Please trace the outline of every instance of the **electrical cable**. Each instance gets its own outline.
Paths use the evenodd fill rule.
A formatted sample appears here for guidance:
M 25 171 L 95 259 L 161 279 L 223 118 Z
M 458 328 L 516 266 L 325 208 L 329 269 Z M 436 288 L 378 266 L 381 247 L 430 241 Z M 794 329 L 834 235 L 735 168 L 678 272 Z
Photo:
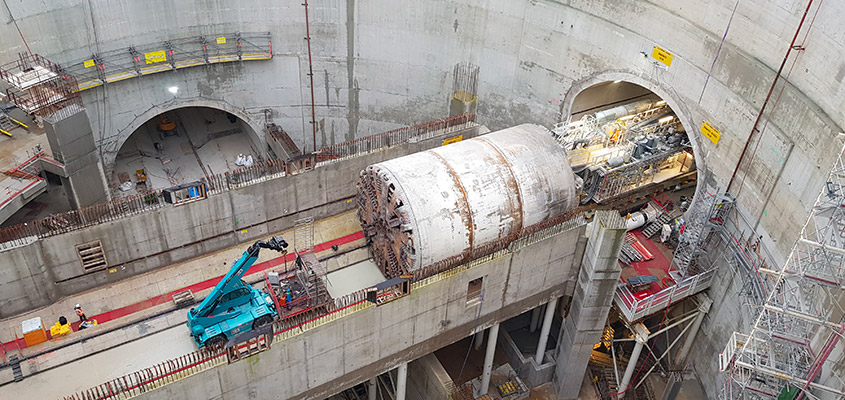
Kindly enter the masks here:
M 640 366 L 635 374 L 631 379 L 626 387 L 622 390 L 616 393 L 608 395 L 612 397 L 617 397 L 623 395 L 630 389 L 641 373 L 645 363 L 641 363 Z M 670 305 L 666 305 L 668 306 L 664 310 L 664 314 L 658 328 L 659 331 L 662 327 L 666 319 Z M 655 339 L 649 348 L 649 353 L 652 353 L 654 347 L 657 341 Z
M 11 20 L 15 26 L 27 50 L 31 57 L 33 54 L 20 29 L 15 18 L 14 17 L 8 5 L 6 0 L 2 0 L 9 14 L 9 16 Z
M 473 348 L 475 339 L 477 337 L 479 324 L 478 323 L 480 317 L 484 299 L 484 290 L 483 288 L 480 297 L 480 301 L 478 307 L 478 311 L 475 320 L 475 326 L 474 331 L 477 333 L 473 335 L 458 376 L 455 382 L 460 382 L 462 375 L 468 359 L 469 355 Z
M 698 102 L 700 104 L 702 100 L 707 85 L 711 76 L 716 63 L 720 55 L 723 45 L 725 41 L 732 22 L 734 16 L 740 0 L 737 0 L 734 7 L 725 30 L 723 37 L 721 41 L 715 57 L 712 63 L 709 71 L 705 80 Z
M 787 85 L 792 72 L 798 60 L 803 53 L 799 52 L 793 60 L 792 64 L 784 79 L 784 81 L 776 98 L 770 109 L 750 156 L 748 163 L 747 163 L 735 197 L 738 198 L 744 185 L 744 181 L 747 176 L 765 132 L 767 127 Z M 820 0 L 816 10 L 809 24 L 801 43 L 798 47 L 798 50 L 804 50 L 811 30 L 824 0 Z

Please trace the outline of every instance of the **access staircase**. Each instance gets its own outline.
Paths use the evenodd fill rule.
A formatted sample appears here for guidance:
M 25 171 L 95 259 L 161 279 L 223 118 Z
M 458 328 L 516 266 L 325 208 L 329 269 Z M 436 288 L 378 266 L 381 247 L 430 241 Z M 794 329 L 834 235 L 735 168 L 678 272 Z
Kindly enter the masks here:
M 28 129 L 27 125 L 15 119 L 10 116 L 4 111 L 0 110 L 0 133 L 10 137 L 12 136 L 11 131 L 16 128 L 21 127 Z
M 669 223 L 673 218 L 665 211 L 661 211 L 658 217 L 654 220 L 648 223 L 642 231 L 642 233 L 645 237 L 650 239 L 656 234 L 661 231 L 663 225 Z

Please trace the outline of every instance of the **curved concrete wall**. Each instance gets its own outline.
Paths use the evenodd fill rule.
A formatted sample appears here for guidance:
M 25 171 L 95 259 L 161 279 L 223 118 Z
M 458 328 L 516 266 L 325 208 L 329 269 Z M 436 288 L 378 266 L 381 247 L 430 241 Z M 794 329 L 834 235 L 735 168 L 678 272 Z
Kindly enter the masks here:
M 772 0 L 739 3 L 717 61 L 713 63 L 736 0 L 584 0 L 442 1 L 311 0 L 311 28 L 319 146 L 414 122 L 439 117 L 446 113 L 453 65 L 464 60 L 480 65 L 478 120 L 495 130 L 525 122 L 550 125 L 568 113 L 573 98 L 581 89 L 602 80 L 621 79 L 645 86 L 667 100 L 691 132 L 700 171 L 710 173 L 715 184 L 725 188 L 807 3 Z M 261 125 L 265 108 L 301 144 L 310 142 L 308 69 L 304 14 L 300 2 L 221 0 L 213 2 L 161 0 L 46 0 L 38 2 L 8 1 L 9 9 L 33 51 L 60 62 L 85 59 L 92 53 L 193 35 L 240 31 L 271 31 L 275 56 L 273 60 L 199 67 L 138 78 L 83 92 L 107 175 L 115 153 L 128 135 L 136 116 L 152 108 L 166 109 L 184 101 L 217 101 L 248 114 L 251 124 Z M 816 1 L 799 40 L 812 22 L 803 51 L 794 52 L 787 67 L 792 73 L 768 124 L 739 197 L 739 205 L 761 229 L 765 244 L 786 255 L 841 144 L 837 136 L 845 122 L 845 40 L 838 19 L 845 11 L 845 3 L 827 1 L 816 17 Z M 0 7 L 0 62 L 12 61 L 24 47 L 6 9 Z M 675 54 L 672 66 L 667 68 L 647 56 L 656 44 Z M 723 133 L 717 146 L 696 132 L 705 119 Z M 165 90 L 174 84 L 184 88 L 176 99 Z M 708 338 L 717 352 L 725 338 Z
M 467 60 L 480 65 L 478 118 L 493 129 L 529 122 L 549 125 L 560 119 L 579 90 L 603 79 L 623 79 L 643 85 L 666 98 L 692 131 L 706 119 L 724 133 L 718 147 L 693 133 L 700 166 L 715 173 L 717 182 L 725 187 L 805 6 L 772 1 L 740 5 L 706 88 L 702 90 L 735 2 L 730 0 L 584 1 L 514 1 L 429 3 L 408 1 L 317 0 L 310 4 L 319 146 L 442 115 L 446 112 L 453 64 Z M 252 126 L 262 126 L 265 108 L 301 144 L 310 143 L 308 69 L 304 39 L 304 12 L 299 3 L 223 0 L 214 3 L 161 0 L 48 0 L 41 2 L 9 2 L 10 11 L 32 50 L 60 62 L 80 61 L 93 53 L 203 34 L 240 31 L 271 31 L 275 56 L 273 60 L 199 67 L 133 79 L 83 92 L 107 175 L 117 151 L 141 115 L 178 106 L 182 103 L 214 102 L 218 108 L 240 110 Z M 816 188 L 838 147 L 828 145 L 845 121 L 842 92 L 845 64 L 829 61 L 844 59 L 843 39 L 835 17 L 845 11 L 845 4 L 827 1 L 818 15 L 763 140 L 739 202 L 773 234 L 770 242 L 786 253 L 810 205 Z M 0 30 L 0 62 L 10 61 L 25 48 L 12 23 Z M 655 44 L 675 53 L 673 65 L 666 69 L 640 52 L 650 53 Z M 775 221 L 789 221 L 788 229 L 774 229 Z M 165 88 L 180 86 L 176 99 Z

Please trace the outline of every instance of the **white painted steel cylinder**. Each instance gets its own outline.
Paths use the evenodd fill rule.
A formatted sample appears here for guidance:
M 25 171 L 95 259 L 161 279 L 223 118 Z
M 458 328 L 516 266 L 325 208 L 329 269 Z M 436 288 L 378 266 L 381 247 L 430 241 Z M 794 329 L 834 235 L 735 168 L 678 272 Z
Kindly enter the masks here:
M 359 214 L 365 233 L 372 240 L 374 256 L 382 269 L 389 277 L 412 271 L 445 259 L 470 252 L 481 245 L 501 239 L 524 228 L 569 211 L 577 205 L 575 179 L 565 152 L 545 127 L 525 124 L 484 135 L 476 138 L 372 165 L 363 170 L 359 182 Z

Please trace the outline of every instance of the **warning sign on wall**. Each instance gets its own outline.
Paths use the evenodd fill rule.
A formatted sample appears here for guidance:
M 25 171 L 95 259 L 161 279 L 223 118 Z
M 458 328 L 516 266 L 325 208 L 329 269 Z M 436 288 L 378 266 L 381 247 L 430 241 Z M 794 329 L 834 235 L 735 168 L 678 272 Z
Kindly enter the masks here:
M 89 59 L 84 61 L 84 68 L 87 68 L 95 66 L 95 62 L 93 59 Z
M 226 44 L 227 40 L 226 37 L 219 37 L 217 38 L 216 39 L 216 43 L 219 44 Z
M 652 55 L 655 59 L 659 61 L 668 66 L 672 66 L 671 65 L 673 58 L 673 54 L 665 50 L 658 46 L 655 46 Z
M 145 61 L 146 59 L 146 64 L 151 64 L 166 61 L 166 54 L 164 50 L 154 52 L 144 53 Z
M 720 139 L 721 133 L 717 130 L 710 124 L 706 121 L 704 121 L 701 128 L 701 133 L 709 139 L 715 144 L 719 144 L 718 143 Z

